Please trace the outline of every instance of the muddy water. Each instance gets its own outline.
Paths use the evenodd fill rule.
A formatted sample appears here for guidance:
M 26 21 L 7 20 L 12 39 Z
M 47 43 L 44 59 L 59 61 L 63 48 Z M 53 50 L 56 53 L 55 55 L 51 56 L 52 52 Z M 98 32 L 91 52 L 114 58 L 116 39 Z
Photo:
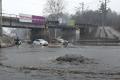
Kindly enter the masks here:
M 118 74 L 120 70 L 120 47 L 118 46 L 80 46 L 76 48 L 46 48 L 36 47 L 32 48 L 28 46 L 22 46 L 19 48 L 13 47 L 0 50 L 0 56 L 1 62 L 5 65 L 15 67 L 13 68 L 5 67 L 1 66 L 0 69 L 0 80 L 1 78 L 7 80 L 9 80 L 6 78 L 11 77 L 8 79 L 13 80 L 54 80 L 87 80 L 85 79 L 91 80 L 95 79 L 96 80 L 111 80 L 120 79 L 119 74 Z M 65 55 L 66 54 L 80 54 L 86 57 L 90 58 L 94 58 L 100 64 L 85 64 L 75 65 L 66 63 L 60 64 L 56 64 L 58 63 L 51 61 L 53 60 L 57 57 Z M 16 67 L 24 67 L 22 66 L 29 67 L 31 66 L 36 68 L 34 70 L 31 68 L 24 69 L 22 70 L 16 69 Z M 104 74 L 105 73 L 107 74 Z M 8 77 L 5 77 L 6 76 Z
M 100 60 L 107 64 L 114 66 L 120 66 L 120 47 L 118 46 L 81 46 L 77 48 L 44 48 L 38 47 L 34 48 L 24 47 L 17 48 L 15 47 L 4 49 L 1 50 L 1 56 L 5 57 L 4 58 L 2 62 L 5 64 L 18 65 L 40 65 L 41 63 L 48 62 L 48 61 L 56 58 L 57 57 L 62 56 L 66 54 L 80 54 L 86 57 L 90 58 L 94 58 L 98 60 Z

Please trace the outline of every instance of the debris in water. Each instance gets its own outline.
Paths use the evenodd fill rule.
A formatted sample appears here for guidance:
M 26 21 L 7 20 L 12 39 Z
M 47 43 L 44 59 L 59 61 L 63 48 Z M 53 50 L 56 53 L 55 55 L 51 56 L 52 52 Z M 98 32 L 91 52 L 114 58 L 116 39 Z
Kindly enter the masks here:
M 96 63 L 94 59 L 90 59 L 83 56 L 82 55 L 70 54 L 69 55 L 67 54 L 68 55 L 58 57 L 57 59 L 56 57 L 56 61 L 61 62 L 68 62 L 72 63 L 76 62 L 74 63 L 78 62 L 76 63 L 89 64 L 93 64 L 94 63 L 95 64 Z

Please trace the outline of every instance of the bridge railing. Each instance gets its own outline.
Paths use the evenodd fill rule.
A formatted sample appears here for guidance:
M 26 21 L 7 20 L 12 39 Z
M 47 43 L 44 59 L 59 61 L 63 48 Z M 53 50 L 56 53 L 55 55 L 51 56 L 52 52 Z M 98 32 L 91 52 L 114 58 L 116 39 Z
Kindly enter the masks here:
M 20 16 L 18 15 L 12 14 L 2 13 L 2 24 L 4 27 L 8 27 L 19 28 L 44 28 L 44 25 L 37 24 L 30 22 L 22 22 L 18 19 L 20 19 Z
M 4 16 L 7 17 L 12 17 L 19 18 L 19 15 L 14 14 L 2 13 L 3 18 Z

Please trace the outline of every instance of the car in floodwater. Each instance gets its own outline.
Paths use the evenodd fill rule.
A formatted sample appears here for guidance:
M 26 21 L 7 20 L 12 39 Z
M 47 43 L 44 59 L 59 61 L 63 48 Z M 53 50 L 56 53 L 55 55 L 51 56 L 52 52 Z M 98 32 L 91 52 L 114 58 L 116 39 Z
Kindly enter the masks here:
M 61 38 L 57 38 L 56 40 L 60 43 L 64 43 L 67 42 L 68 44 L 68 41 Z
M 42 39 L 37 39 L 33 41 L 34 46 L 35 45 L 48 46 L 48 42 L 46 40 Z

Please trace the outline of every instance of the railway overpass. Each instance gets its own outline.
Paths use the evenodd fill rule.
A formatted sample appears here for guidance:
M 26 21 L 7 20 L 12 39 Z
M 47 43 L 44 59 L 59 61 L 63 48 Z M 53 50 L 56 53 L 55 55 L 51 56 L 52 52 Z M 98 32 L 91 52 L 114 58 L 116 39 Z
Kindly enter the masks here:
M 98 32 L 102 32 L 103 31 L 98 31 L 100 27 L 101 30 L 101 27 L 96 26 L 98 25 L 86 24 L 78 24 L 80 23 L 75 24 L 75 26 L 60 25 L 58 21 L 45 21 L 45 23 L 41 25 L 41 24 L 32 23 L 28 22 L 20 22 L 19 18 L 20 19 L 21 18 L 17 15 L 9 15 L 3 14 L 2 19 L 2 27 L 14 28 L 18 28 L 31 29 L 31 39 L 35 40 L 33 39 L 38 38 L 45 38 L 46 35 L 50 35 L 46 37 L 50 38 L 48 37 L 51 36 L 55 37 L 56 33 L 55 34 L 55 29 L 56 29 L 64 35 L 64 38 L 68 39 L 65 37 L 69 36 L 71 38 L 75 38 L 73 39 L 77 38 L 73 36 L 76 36 L 76 33 L 75 33 L 77 29 L 80 29 L 80 33 L 79 36 L 82 40 L 79 41 L 83 43 L 89 42 L 90 43 L 97 42 L 95 43 L 102 42 L 106 42 L 106 39 L 104 40 L 98 40 L 96 42 L 96 39 L 98 39 L 99 35 L 98 37 L 95 39 L 94 39 L 97 34 L 102 34 Z M 107 41 L 111 43 L 112 42 L 119 42 L 119 40 L 114 39 L 110 40 L 112 39 L 109 40 L 109 38 Z M 45 30 L 48 29 L 50 30 L 48 31 L 53 30 L 51 31 L 53 35 L 50 34 Z M 95 40 L 90 40 L 88 40 L 92 38 Z M 105 30 L 107 28 L 106 26 Z M 41 36 L 43 37 L 38 37 Z M 107 38 L 109 37 L 105 37 Z
M 18 19 L 20 19 L 18 15 L 10 14 L 3 14 L 2 19 L 2 27 L 16 28 L 44 28 L 46 26 L 38 24 L 37 24 L 26 22 L 20 22 L 20 20 Z
M 65 32 L 67 32 L 65 31 L 70 32 L 72 31 L 77 29 L 76 28 L 72 26 L 61 25 L 60 26 L 58 21 L 45 21 L 44 24 L 35 23 L 27 22 L 21 22 L 20 20 L 20 16 L 11 14 L 1 14 L 3 15 L 2 18 L 2 27 L 14 28 L 18 28 L 31 29 L 31 30 L 32 39 L 34 35 L 34 38 L 38 36 L 45 36 L 47 34 L 48 36 L 48 33 L 45 32 L 47 32 L 46 29 L 52 29 L 52 33 L 54 30 L 55 29 L 61 30 Z
M 86 31 L 89 31 L 89 27 L 94 27 L 92 28 L 96 27 L 97 27 L 97 26 L 89 24 L 77 24 L 74 26 L 60 25 L 58 21 L 50 21 L 44 20 L 46 21 L 42 24 L 29 22 L 21 22 L 20 20 L 20 16 L 19 15 L 9 14 L 2 14 L 2 27 L 14 28 L 18 28 L 31 29 L 32 36 L 33 34 L 35 36 L 37 34 L 41 34 L 37 36 L 41 36 L 42 34 L 46 34 L 45 31 L 46 27 L 47 29 L 55 29 L 60 30 L 66 33 L 65 35 L 66 35 L 66 36 L 68 36 L 72 35 L 71 32 L 72 30 L 75 34 L 75 30 L 79 28 L 81 28 L 81 33 L 86 33 Z M 55 34 L 55 33 L 56 32 L 52 33 Z M 67 35 L 66 34 L 69 34 L 70 35 Z M 51 31 L 53 32 L 54 30 Z
M 10 14 L 3 13 L 2 16 L 2 25 L 3 27 L 16 28 L 45 28 L 45 26 L 49 27 L 50 28 L 65 28 L 70 29 L 68 28 L 73 28 L 73 29 L 77 27 L 78 28 L 84 28 L 93 27 L 97 27 L 97 25 L 88 24 L 84 24 L 76 23 L 74 27 L 72 26 L 63 25 L 59 25 L 59 22 L 57 21 L 50 21 L 45 19 L 44 23 L 43 24 L 39 24 L 39 19 L 40 19 L 42 18 L 37 18 L 36 21 L 38 19 L 38 22 L 37 23 L 33 22 L 24 22 L 20 21 L 20 15 Z M 38 17 L 40 16 L 35 16 Z

